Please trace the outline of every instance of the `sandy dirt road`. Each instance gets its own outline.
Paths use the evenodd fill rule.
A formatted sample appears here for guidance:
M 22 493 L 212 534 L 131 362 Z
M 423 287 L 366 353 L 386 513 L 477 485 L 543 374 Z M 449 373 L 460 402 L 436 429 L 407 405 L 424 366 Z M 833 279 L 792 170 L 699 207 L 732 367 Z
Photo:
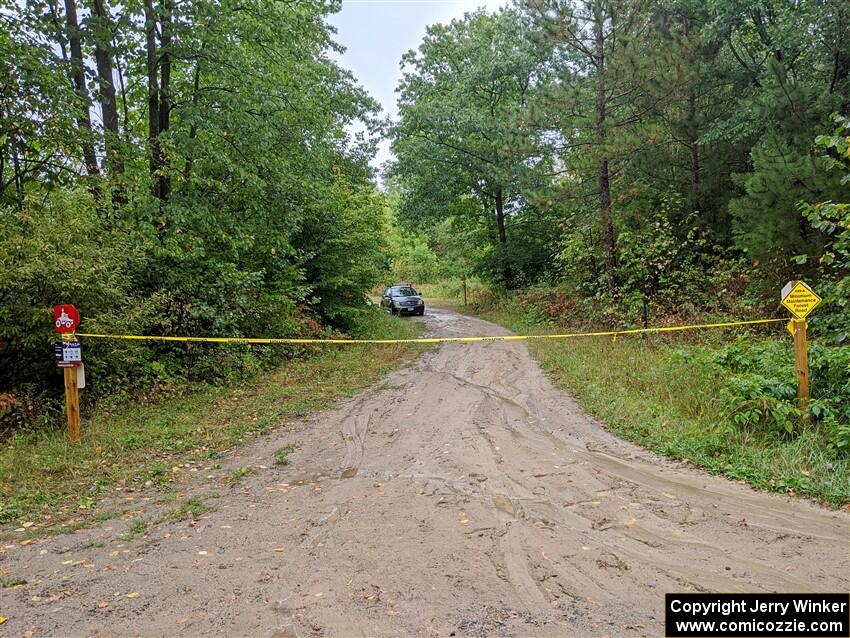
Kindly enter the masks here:
M 278 431 L 227 458 L 225 467 L 213 475 L 203 467 L 181 486 L 181 497 L 196 496 L 216 508 L 196 521 L 158 524 L 131 541 L 121 538 L 129 523 L 113 520 L 96 529 L 6 548 L 0 569 L 27 577 L 27 587 L 0 590 L 0 615 L 12 617 L 0 630 L 0 635 L 29 635 L 344 636 L 618 636 L 663 635 L 663 594 L 672 591 L 848 591 L 850 516 L 789 498 L 767 494 L 666 461 L 609 434 L 549 383 L 521 343 L 446 344 L 334 409 Z M 495 325 L 436 309 L 425 317 L 428 334 L 446 336 L 506 333 Z M 235 488 L 222 480 L 233 467 L 255 465 L 257 470 Z M 285 444 L 297 445 L 288 467 L 274 467 L 272 453 Z M 142 495 L 134 500 L 140 516 L 156 517 L 156 497 Z

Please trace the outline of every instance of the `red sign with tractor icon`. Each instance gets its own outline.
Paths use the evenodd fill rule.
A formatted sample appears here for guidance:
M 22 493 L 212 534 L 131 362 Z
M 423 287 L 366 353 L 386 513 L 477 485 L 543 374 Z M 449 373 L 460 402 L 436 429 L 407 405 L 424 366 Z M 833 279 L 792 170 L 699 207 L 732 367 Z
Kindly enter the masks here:
M 74 305 L 66 304 L 54 306 L 54 323 L 56 332 L 62 334 L 66 334 L 75 332 L 80 323 L 80 314 Z

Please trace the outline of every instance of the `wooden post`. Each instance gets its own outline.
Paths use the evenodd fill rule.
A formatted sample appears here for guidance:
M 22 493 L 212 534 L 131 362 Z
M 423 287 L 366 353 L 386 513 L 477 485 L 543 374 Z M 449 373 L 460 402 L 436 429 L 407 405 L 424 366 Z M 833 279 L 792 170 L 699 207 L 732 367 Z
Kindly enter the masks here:
M 807 335 L 807 322 L 804 320 L 797 320 L 793 320 L 794 332 L 794 342 L 795 364 L 798 381 L 798 397 L 802 409 L 806 408 L 810 398 L 809 375 Z
M 463 296 L 464 302 L 464 306 L 467 306 L 467 279 L 465 275 L 462 278 Z
M 76 367 L 64 368 L 64 379 L 66 398 L 66 409 L 68 425 L 68 434 L 71 441 L 75 443 L 79 442 L 81 437 L 80 420 L 79 393 L 77 383 L 77 378 L 78 372 Z

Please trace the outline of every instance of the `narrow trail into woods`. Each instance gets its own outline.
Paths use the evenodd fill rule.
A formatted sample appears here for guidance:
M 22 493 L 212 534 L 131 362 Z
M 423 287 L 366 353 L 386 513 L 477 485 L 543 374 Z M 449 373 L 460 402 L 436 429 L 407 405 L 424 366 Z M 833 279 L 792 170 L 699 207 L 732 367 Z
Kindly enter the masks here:
M 2 609 L 12 635 L 39 628 L 47 635 L 183 635 L 322 636 L 662 635 L 665 591 L 844 591 L 848 590 L 850 516 L 786 497 L 768 494 L 661 459 L 608 433 L 551 384 L 520 343 L 446 344 L 336 408 L 276 432 L 227 458 L 227 470 L 254 464 L 256 471 L 236 486 L 212 485 L 200 471 L 183 486 L 183 497 L 198 497 L 216 508 L 195 522 L 161 523 L 133 540 L 121 540 L 127 523 L 112 521 L 100 528 L 44 540 L 8 551 L 4 564 L 38 586 L 4 591 Z M 436 309 L 424 318 L 428 335 L 457 336 L 506 333 L 490 323 Z M 273 452 L 288 443 L 298 446 L 287 467 L 274 466 Z

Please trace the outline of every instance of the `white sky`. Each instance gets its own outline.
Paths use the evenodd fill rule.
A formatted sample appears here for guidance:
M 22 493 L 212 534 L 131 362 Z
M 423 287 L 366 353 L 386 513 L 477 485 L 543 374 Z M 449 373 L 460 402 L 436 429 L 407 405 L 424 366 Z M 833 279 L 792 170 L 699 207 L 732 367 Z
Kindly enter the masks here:
M 394 118 L 397 114 L 395 89 L 401 76 L 400 63 L 402 53 L 417 48 L 429 24 L 447 22 L 481 6 L 493 10 L 504 4 L 508 0 L 343 0 L 342 10 L 330 19 L 330 23 L 338 29 L 336 40 L 347 49 L 341 60 L 341 64 L 352 71 L 369 93 L 380 102 L 385 112 Z M 391 157 L 388 141 L 383 141 L 374 165 L 379 166 Z

